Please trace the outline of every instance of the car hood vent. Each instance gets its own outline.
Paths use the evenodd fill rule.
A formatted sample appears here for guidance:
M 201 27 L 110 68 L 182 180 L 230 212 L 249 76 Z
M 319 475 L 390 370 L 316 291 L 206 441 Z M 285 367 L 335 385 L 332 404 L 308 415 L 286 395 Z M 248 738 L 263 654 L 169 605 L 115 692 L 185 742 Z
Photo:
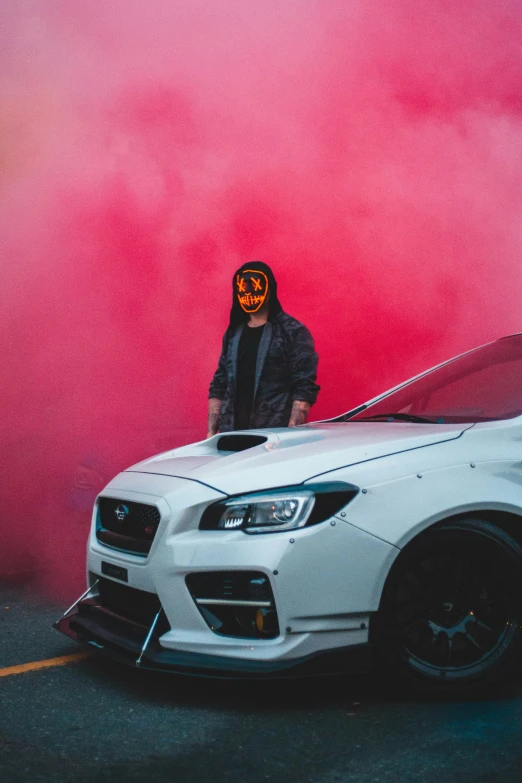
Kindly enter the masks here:
M 217 450 L 223 452 L 239 452 L 256 447 L 266 442 L 268 438 L 264 436 L 247 434 L 232 434 L 220 436 L 216 446 Z

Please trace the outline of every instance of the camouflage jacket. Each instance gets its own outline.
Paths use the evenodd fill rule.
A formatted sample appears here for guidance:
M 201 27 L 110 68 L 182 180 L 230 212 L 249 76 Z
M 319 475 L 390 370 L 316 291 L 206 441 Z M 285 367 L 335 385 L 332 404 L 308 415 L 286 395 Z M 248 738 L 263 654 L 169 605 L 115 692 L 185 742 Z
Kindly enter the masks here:
M 253 409 L 250 420 L 250 428 L 261 428 L 287 426 L 290 418 L 293 401 L 299 400 L 314 404 L 320 388 L 315 382 L 318 359 L 310 331 L 301 323 L 282 311 L 266 323 L 259 347 L 256 366 Z M 218 367 L 210 384 L 209 397 L 222 400 L 219 430 L 223 432 L 234 430 L 236 380 L 238 372 L 238 347 L 244 324 L 233 329 L 229 328 L 225 333 Z

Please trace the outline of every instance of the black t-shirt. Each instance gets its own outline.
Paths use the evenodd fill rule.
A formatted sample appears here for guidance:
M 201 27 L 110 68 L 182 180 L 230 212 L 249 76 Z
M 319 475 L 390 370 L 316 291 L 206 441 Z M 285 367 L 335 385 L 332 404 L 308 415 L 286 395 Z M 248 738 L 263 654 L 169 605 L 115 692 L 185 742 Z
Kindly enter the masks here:
M 235 429 L 248 429 L 250 425 L 250 417 L 253 405 L 256 365 L 259 346 L 265 325 L 253 328 L 245 324 L 238 346 L 238 364 L 235 409 Z

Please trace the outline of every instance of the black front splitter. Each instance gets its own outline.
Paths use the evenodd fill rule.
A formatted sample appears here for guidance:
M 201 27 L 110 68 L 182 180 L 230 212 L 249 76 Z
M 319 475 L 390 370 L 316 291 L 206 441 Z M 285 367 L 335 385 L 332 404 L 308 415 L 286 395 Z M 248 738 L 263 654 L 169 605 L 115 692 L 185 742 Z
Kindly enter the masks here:
M 370 670 L 372 666 L 372 652 L 369 644 L 356 645 L 285 661 L 258 661 L 172 650 L 161 647 L 158 638 L 151 638 L 143 652 L 143 629 L 86 601 L 79 604 L 75 611 L 67 615 L 53 625 L 60 632 L 80 643 L 88 645 L 106 656 L 125 664 L 142 669 L 189 676 L 229 679 L 269 679 L 362 673 Z

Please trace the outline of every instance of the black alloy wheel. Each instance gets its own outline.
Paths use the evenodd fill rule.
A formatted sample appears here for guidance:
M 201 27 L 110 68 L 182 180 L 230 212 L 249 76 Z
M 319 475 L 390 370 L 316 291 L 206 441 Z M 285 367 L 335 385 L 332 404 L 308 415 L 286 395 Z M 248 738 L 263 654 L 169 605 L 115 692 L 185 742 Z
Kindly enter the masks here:
M 375 638 L 382 654 L 390 663 L 411 678 L 437 690 L 452 691 L 484 684 L 506 674 L 516 662 L 521 653 L 522 593 L 522 547 L 508 534 L 491 523 L 478 519 L 468 518 L 437 525 L 409 545 L 398 558 L 387 581 L 376 622 Z

